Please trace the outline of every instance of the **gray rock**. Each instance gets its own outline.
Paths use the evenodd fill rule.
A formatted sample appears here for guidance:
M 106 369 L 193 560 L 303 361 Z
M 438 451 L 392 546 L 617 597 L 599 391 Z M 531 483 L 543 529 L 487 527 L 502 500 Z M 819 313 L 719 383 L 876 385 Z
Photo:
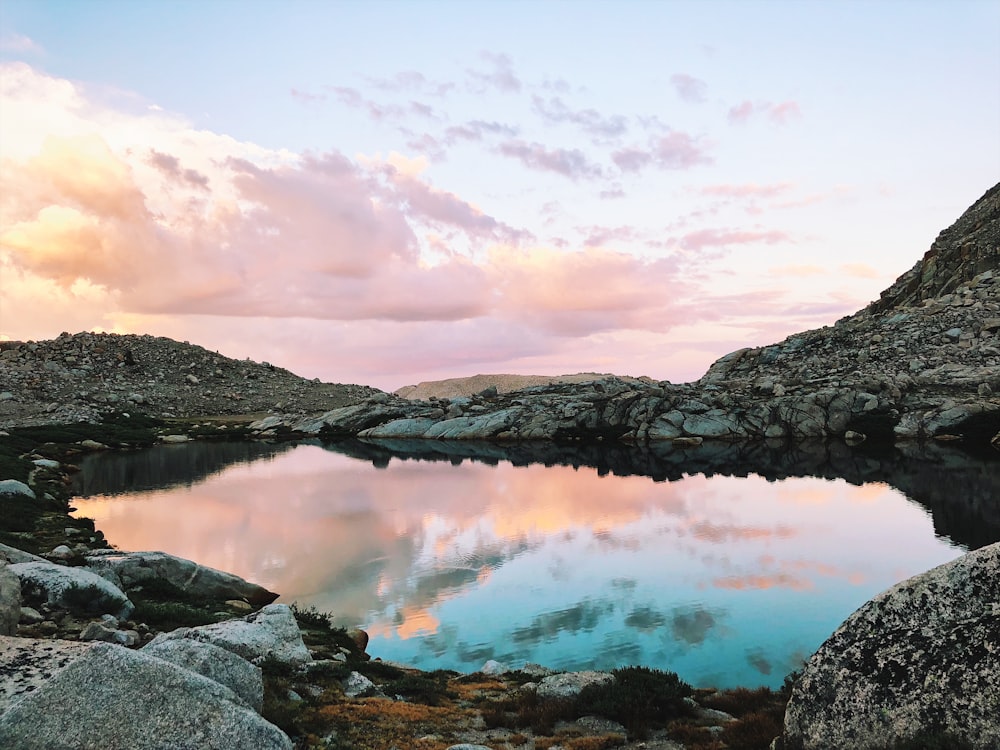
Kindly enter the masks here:
M 370 679 L 358 672 L 352 671 L 350 675 L 341 682 L 346 696 L 350 698 L 377 696 L 383 694 Z
M 82 750 L 99 747 L 105 750 L 137 748 L 144 750 L 164 750 L 182 748 L 213 750 L 248 748 L 292 750 L 290 738 L 250 709 L 232 691 L 214 681 L 159 658 L 101 642 L 87 647 L 75 657 L 64 651 L 57 661 L 48 658 L 50 667 L 59 667 L 33 690 L 14 697 L 0 719 L 0 746 L 29 750 Z M 24 665 L 7 663 L 4 671 L 25 671 Z M 42 649 L 47 641 L 35 642 L 35 650 Z
M 48 561 L 41 557 L 4 544 L 0 543 L 0 559 L 10 563 L 35 562 L 47 563 Z
M 256 584 L 250 583 L 237 576 L 162 552 L 134 552 L 96 551 L 85 558 L 88 568 L 115 583 L 126 591 L 130 591 L 152 580 L 165 580 L 180 589 L 189 596 L 204 599 L 224 600 L 234 598 L 245 599 L 256 605 L 267 604 L 274 601 L 277 595 Z
M 551 675 L 543 678 L 539 684 L 537 690 L 538 697 L 542 699 L 558 699 L 571 698 L 579 695 L 583 688 L 593 684 L 603 684 L 614 680 L 614 676 L 610 672 L 588 671 L 581 671 Z
M 499 675 L 504 674 L 509 671 L 509 667 L 495 660 L 490 659 L 483 664 L 479 671 L 483 674 L 488 675 Z
M 97 622 L 92 622 L 87 624 L 81 632 L 79 636 L 79 641 L 92 641 L 115 642 L 117 629 L 116 627 L 110 627 L 103 623 Z
M 20 623 L 28 625 L 36 624 L 44 620 L 44 616 L 34 608 L 25 606 L 22 605 L 20 615 Z
M 8 567 L 6 562 L 0 560 L 0 636 L 9 636 L 16 635 L 18 624 L 21 618 L 21 592 L 19 579 Z
M 7 495 L 18 495 L 34 499 L 36 498 L 35 492 L 26 484 L 18 480 L 10 479 L 0 481 L 0 497 Z
M 50 677 L 84 653 L 92 645 L 69 641 L 12 637 L 0 635 L 0 674 L 4 675 L 0 682 L 0 717 L 17 701 L 43 686 Z
M 259 714 L 263 703 L 263 685 L 261 669 L 232 652 L 212 644 L 189 639 L 180 639 L 164 642 L 147 644 L 142 650 L 143 653 L 165 660 L 209 678 L 230 689 Z
M 57 461 L 49 459 L 36 459 L 32 461 L 33 465 L 39 468 L 56 470 L 60 468 L 61 464 Z
M 20 580 L 24 600 L 44 599 L 49 605 L 96 614 L 109 613 L 121 619 L 128 619 L 135 607 L 119 588 L 100 576 L 84 568 L 63 566 L 45 562 L 28 562 L 11 565 L 10 569 Z
M 158 635 L 151 643 L 156 644 L 182 638 L 187 638 L 216 645 L 256 664 L 271 658 L 284 664 L 297 667 L 311 661 L 312 657 L 302 641 L 300 630 L 289 607 L 283 604 L 272 604 L 246 617 L 198 627 L 184 628 Z
M 1000 690 L 1000 590 L 1000 543 L 976 551 L 896 585 L 863 606 L 843 623 L 810 660 L 794 687 L 785 717 L 785 745 L 789 750 L 837 747 L 883 747 L 895 741 L 947 732 L 981 749 L 1000 747 Z

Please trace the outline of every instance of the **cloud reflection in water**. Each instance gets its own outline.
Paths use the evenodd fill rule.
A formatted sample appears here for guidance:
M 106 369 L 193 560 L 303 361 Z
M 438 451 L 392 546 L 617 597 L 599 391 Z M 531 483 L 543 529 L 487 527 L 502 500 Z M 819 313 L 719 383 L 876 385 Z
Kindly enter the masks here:
M 577 669 L 635 663 L 675 670 L 694 684 L 777 684 L 857 606 L 899 579 L 955 557 L 962 551 L 937 538 L 925 512 L 885 485 L 852 486 L 845 481 L 805 478 L 770 483 L 759 477 L 691 476 L 668 484 L 640 476 L 602 476 L 588 467 L 391 461 L 385 469 L 313 446 L 299 446 L 265 463 L 235 466 L 189 487 L 73 502 L 123 549 L 160 549 L 238 574 L 282 593 L 282 599 L 334 612 L 343 624 L 361 624 L 370 631 L 370 654 L 429 668 L 476 669 L 488 658 Z

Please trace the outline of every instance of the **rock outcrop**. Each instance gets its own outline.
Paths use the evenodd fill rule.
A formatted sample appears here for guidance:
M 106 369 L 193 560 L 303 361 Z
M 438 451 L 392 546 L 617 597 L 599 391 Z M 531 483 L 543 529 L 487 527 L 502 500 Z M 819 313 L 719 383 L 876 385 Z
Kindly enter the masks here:
M 1000 616 L 1000 542 L 981 549 L 896 585 L 860 608 L 814 653 L 794 687 L 785 717 L 785 749 L 806 750 L 834 747 L 879 748 L 911 739 L 950 738 L 984 750 L 1000 746 Z
M 122 590 L 97 574 L 82 568 L 65 566 L 47 562 L 26 562 L 10 565 L 8 569 L 19 578 L 23 598 L 33 605 L 37 602 L 66 609 L 77 609 L 93 614 L 110 614 L 120 619 L 127 619 L 135 607 Z
M 209 643 L 185 638 L 147 644 L 142 650 L 144 653 L 170 662 L 208 678 L 230 689 L 259 714 L 263 703 L 263 685 L 261 669 L 230 651 Z
M 149 645 L 166 643 L 178 639 L 189 639 L 212 644 L 231 652 L 255 664 L 270 660 L 296 667 L 311 661 L 312 657 L 302 640 L 301 632 L 289 607 L 283 604 L 271 604 L 243 618 L 198 627 L 182 628 L 158 635 Z
M 0 672 L 11 687 L 0 707 L 0 746 L 22 750 L 79 750 L 98 747 L 110 750 L 176 748 L 290 750 L 293 744 L 283 732 L 262 718 L 233 691 L 213 680 L 155 656 L 104 643 L 87 646 L 21 638 L 0 638 Z M 35 682 L 29 683 L 28 670 L 35 674 Z
M 246 581 L 240 577 L 162 552 L 121 552 L 114 550 L 93 550 L 85 558 L 88 569 L 106 579 L 125 592 L 129 592 L 151 581 L 164 581 L 172 585 L 185 595 L 197 599 L 244 599 L 251 604 L 259 606 L 273 602 L 279 595 L 258 585 Z
M 772 346 L 738 350 L 718 360 L 698 382 L 680 385 L 607 376 L 583 383 L 534 386 L 507 393 L 493 389 L 471 396 L 417 402 L 381 393 L 365 402 L 304 419 L 285 417 L 275 422 L 301 433 L 336 438 L 525 441 L 667 440 L 695 444 L 701 441 L 771 438 L 847 437 L 855 443 L 869 438 L 892 439 L 956 438 L 987 444 L 1000 436 L 1000 188 L 989 191 L 936 240 L 921 262 L 886 291 L 879 301 L 831 326 L 796 334 Z

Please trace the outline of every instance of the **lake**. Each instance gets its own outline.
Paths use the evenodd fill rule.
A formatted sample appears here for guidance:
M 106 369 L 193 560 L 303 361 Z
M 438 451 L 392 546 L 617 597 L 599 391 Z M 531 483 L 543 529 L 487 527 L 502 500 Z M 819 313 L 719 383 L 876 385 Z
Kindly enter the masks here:
M 363 627 L 370 635 L 369 654 L 426 669 L 477 670 L 490 658 L 518 667 L 529 661 L 571 671 L 638 664 L 675 671 L 698 686 L 779 686 L 853 610 L 890 585 L 1000 538 L 1000 464 L 941 447 L 864 454 L 841 445 L 723 445 L 695 448 L 453 445 L 428 441 L 339 444 L 197 443 L 159 446 L 139 453 L 90 455 L 82 462 L 74 505 L 123 550 L 161 550 L 231 572 L 281 593 L 280 600 L 334 613 L 338 624 Z

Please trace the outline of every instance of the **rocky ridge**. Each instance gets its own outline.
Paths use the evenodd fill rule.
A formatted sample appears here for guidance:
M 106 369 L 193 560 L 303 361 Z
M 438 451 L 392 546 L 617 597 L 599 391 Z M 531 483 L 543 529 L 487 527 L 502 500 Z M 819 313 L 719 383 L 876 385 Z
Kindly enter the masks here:
M 886 439 L 963 438 L 973 443 L 1000 440 L 1000 188 L 993 187 L 951 227 L 942 232 L 921 261 L 871 305 L 829 327 L 798 333 L 770 346 L 738 350 L 717 360 L 700 380 L 686 385 L 607 377 L 584 383 L 533 386 L 505 394 L 492 387 L 472 396 L 414 401 L 379 393 L 365 403 L 332 410 L 318 417 L 274 416 L 261 430 L 281 425 L 296 432 L 333 438 L 486 440 L 625 441 L 669 440 L 688 444 L 714 439 L 842 437 L 855 442 L 871 437 Z
M 129 411 L 176 418 L 285 412 L 313 413 L 353 403 L 380 392 L 367 386 L 323 383 L 305 379 L 265 362 L 235 360 L 197 346 L 163 337 L 90 333 L 62 334 L 54 340 L 22 342 L 0 341 L 0 429 L 16 426 L 99 421 L 102 413 Z

